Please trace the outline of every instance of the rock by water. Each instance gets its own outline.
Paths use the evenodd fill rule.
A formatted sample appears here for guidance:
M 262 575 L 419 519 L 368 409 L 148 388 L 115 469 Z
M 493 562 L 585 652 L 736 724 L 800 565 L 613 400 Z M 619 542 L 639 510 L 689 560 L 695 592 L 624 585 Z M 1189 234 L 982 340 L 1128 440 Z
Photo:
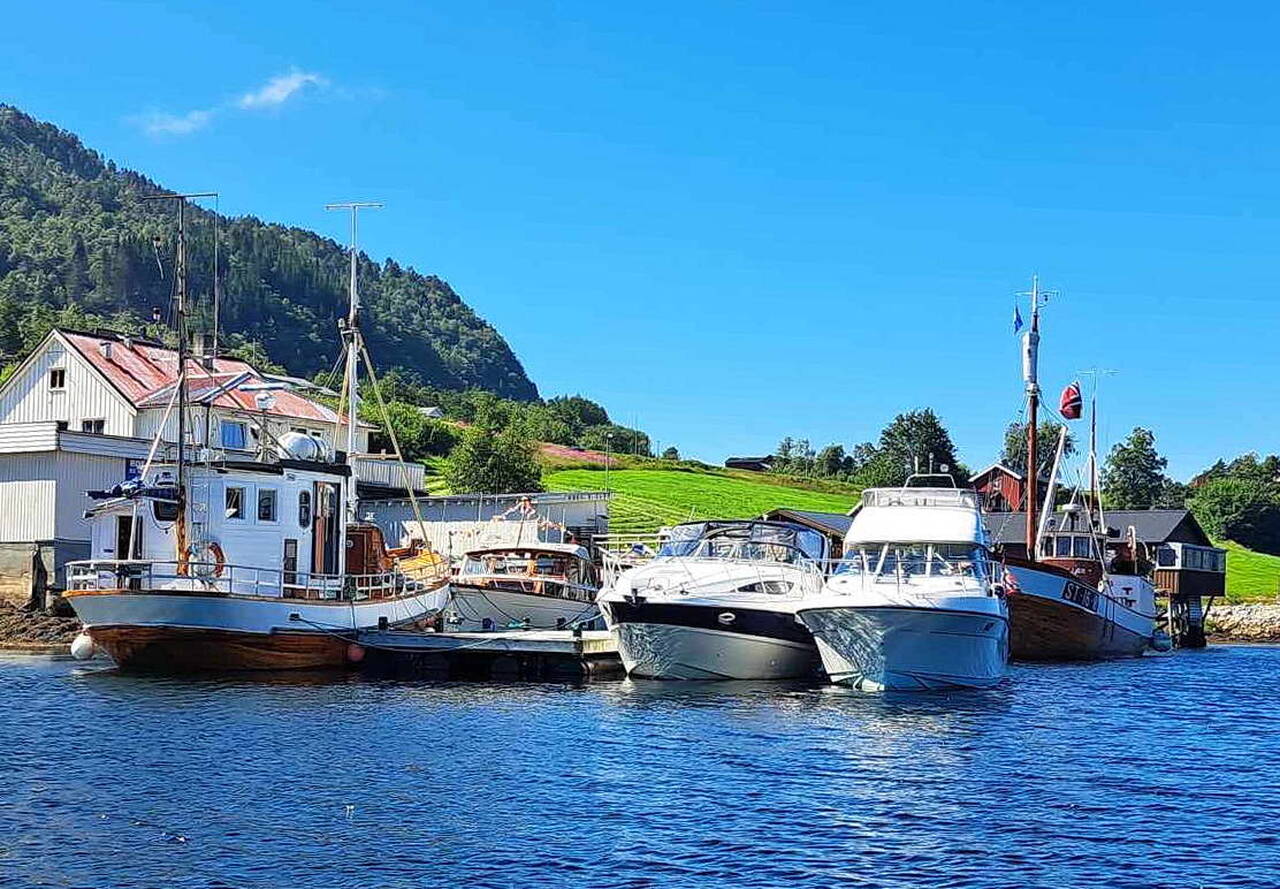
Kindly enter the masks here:
M 1259 642 L 1280 642 L 1280 604 L 1253 604 L 1215 605 L 1211 609 L 1206 620 L 1206 629 L 1211 637 L 1226 641 Z

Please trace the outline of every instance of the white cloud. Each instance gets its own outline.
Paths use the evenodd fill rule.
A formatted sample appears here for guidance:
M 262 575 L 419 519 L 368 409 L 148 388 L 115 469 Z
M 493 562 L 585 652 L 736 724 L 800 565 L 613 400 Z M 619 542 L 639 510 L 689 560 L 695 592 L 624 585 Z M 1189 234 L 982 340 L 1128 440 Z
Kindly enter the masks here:
M 182 114 L 174 114 L 163 112 L 150 112 L 136 118 L 145 133 L 151 136 L 186 135 L 203 128 L 210 122 L 214 114 L 213 110 L 195 110 Z
M 241 96 L 236 103 L 239 108 L 246 110 L 254 110 L 279 106 L 308 86 L 325 87 L 329 82 L 319 74 L 300 71 L 296 69 L 288 73 L 274 77 L 257 89 Z
M 256 89 L 211 108 L 194 110 L 177 114 L 155 111 L 135 116 L 131 120 L 149 136 L 158 137 L 188 135 L 204 128 L 216 117 L 230 113 L 259 111 L 279 107 L 307 88 L 321 89 L 329 87 L 329 81 L 320 74 L 293 69 L 287 73 L 273 77 Z

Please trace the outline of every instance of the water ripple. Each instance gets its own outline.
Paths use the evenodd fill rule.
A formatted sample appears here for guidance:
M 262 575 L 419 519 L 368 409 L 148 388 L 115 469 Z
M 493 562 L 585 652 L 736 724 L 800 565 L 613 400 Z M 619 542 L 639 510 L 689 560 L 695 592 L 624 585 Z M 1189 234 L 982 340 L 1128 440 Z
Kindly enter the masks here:
M 625 682 L 584 687 L 407 683 L 328 675 L 186 679 L 128 676 L 68 662 L 15 656 L 0 662 L 0 885 L 122 887 L 535 886 L 698 887 L 704 886 L 1029 887 L 1260 887 L 1280 884 L 1280 746 L 1272 740 L 1280 719 L 1280 648 L 1230 647 L 1142 662 L 1013 668 L 1009 681 L 990 692 L 875 696 L 801 684 Z

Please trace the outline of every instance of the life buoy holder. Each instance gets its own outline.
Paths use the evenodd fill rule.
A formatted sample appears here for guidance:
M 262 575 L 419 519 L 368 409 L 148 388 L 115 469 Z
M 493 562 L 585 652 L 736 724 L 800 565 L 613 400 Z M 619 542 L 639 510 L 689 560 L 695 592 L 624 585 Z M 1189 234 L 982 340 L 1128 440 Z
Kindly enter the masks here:
M 187 561 L 193 561 L 196 556 L 208 555 L 212 560 L 212 570 L 209 569 L 208 561 L 197 562 L 198 567 L 196 573 L 202 576 L 214 578 L 220 578 L 224 573 L 226 562 L 225 554 L 218 541 L 208 541 L 203 543 L 190 545 L 186 552 Z

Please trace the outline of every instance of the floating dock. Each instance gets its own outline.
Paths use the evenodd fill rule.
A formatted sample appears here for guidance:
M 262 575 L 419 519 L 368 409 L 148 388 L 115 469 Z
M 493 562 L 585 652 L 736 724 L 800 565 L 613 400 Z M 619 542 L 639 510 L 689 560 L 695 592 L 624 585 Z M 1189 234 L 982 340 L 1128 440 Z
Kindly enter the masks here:
M 623 678 L 624 672 L 614 639 L 608 631 L 519 630 L 490 632 L 444 633 L 395 630 L 369 630 L 358 633 L 356 643 L 364 648 L 363 669 L 376 675 L 457 680 L 532 681 L 584 681 Z

